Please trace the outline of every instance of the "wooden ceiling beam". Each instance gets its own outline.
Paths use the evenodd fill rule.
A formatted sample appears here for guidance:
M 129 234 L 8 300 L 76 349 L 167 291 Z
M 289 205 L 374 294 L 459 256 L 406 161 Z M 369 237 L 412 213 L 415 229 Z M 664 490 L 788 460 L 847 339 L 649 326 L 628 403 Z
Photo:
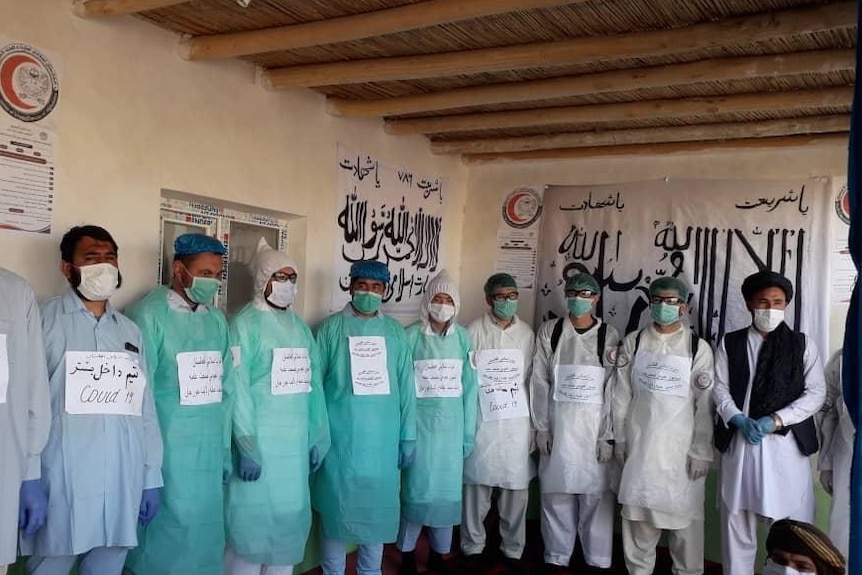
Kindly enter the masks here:
M 756 138 L 809 134 L 847 132 L 851 123 L 849 115 L 822 116 L 749 122 L 735 122 L 666 127 L 566 133 L 523 137 L 431 142 L 431 151 L 435 154 L 467 154 L 521 152 L 550 149 L 629 145 Z
M 587 0 L 428 0 L 423 2 L 372 12 L 275 28 L 194 37 L 180 42 L 180 55 L 187 60 L 197 60 L 239 57 L 363 39 L 371 37 L 397 33 L 509 12 L 579 3 Z
M 381 58 L 296 66 L 267 70 L 265 74 L 268 84 L 275 89 L 408 80 L 488 73 L 533 68 L 544 68 L 623 59 L 657 57 L 752 43 L 801 34 L 852 28 L 856 25 L 856 2 L 843 2 L 742 17 L 667 30 L 657 30 L 610 36 L 583 37 L 569 40 L 415 56 Z
M 839 87 L 781 92 L 764 92 L 719 96 L 642 101 L 607 104 L 541 108 L 524 110 L 442 116 L 423 118 L 386 120 L 385 131 L 393 135 L 416 134 L 434 134 L 478 130 L 502 129 L 558 125 L 565 124 L 619 122 L 649 119 L 682 118 L 731 113 L 748 113 L 762 111 L 783 111 L 830 107 L 848 106 L 852 103 L 853 87 Z
M 622 70 L 551 79 L 496 84 L 398 97 L 370 100 L 327 99 L 327 109 L 330 114 L 341 116 L 372 117 L 393 116 L 507 103 L 521 103 L 578 96 L 688 85 L 700 83 L 835 72 L 855 70 L 855 50 L 825 50 L 775 55 L 739 57 L 694 61 L 690 63 Z
M 76 0 L 73 5 L 73 13 L 78 16 L 84 18 L 98 18 L 123 15 L 128 15 L 146 11 L 159 9 L 188 2 L 190 0 Z
M 482 164 L 496 162 L 550 160 L 563 160 L 587 158 L 620 156 L 659 155 L 686 153 L 711 153 L 730 150 L 735 151 L 755 149 L 775 149 L 791 147 L 847 147 L 849 132 L 833 134 L 801 135 L 740 139 L 717 141 L 687 142 L 613 146 L 602 146 L 582 148 L 566 148 L 520 152 L 478 154 L 462 155 L 462 161 L 466 164 Z

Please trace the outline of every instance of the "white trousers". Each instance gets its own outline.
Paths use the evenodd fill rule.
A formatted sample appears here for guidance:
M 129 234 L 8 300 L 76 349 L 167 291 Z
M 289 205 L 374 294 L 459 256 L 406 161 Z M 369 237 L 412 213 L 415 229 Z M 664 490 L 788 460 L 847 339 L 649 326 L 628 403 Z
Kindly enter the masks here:
M 410 552 L 415 551 L 417 542 L 422 530 L 423 525 L 406 521 L 402 518 L 396 543 L 396 547 L 403 552 Z M 452 525 L 447 527 L 428 527 L 428 534 L 430 547 L 435 552 L 441 554 L 446 554 L 450 552 L 453 529 Z
M 80 556 L 81 560 L 78 569 L 79 575 L 121 575 L 129 547 L 96 547 L 80 555 L 42 557 L 38 556 L 32 556 L 27 560 L 25 572 L 29 575 L 68 575 Z
M 622 533 L 624 557 L 629 575 L 652 575 L 656 559 L 656 549 L 662 530 L 645 521 L 632 521 L 622 517 Z M 676 575 L 702 575 L 704 570 L 704 526 L 702 520 L 692 520 L 689 525 L 681 529 L 667 530 L 669 551 L 673 562 L 672 573 Z
M 545 546 L 544 559 L 545 563 L 563 566 L 568 566 L 576 543 L 576 538 L 580 537 L 586 563 L 591 566 L 608 569 L 611 565 L 613 534 L 613 517 L 615 506 L 615 497 L 609 490 L 601 494 L 578 494 L 546 493 L 541 495 L 541 533 Z
M 6 575 L 7 571 L 7 566 L 3 565 L 5 566 L 0 566 L 0 575 Z
M 499 489 L 497 504 L 500 519 L 499 526 L 501 538 L 501 550 L 507 558 L 520 559 L 524 551 L 526 536 L 526 513 L 529 494 L 528 489 L 518 490 Z M 466 555 L 482 554 L 486 541 L 484 522 L 491 505 L 491 499 L 494 488 L 489 486 L 464 484 L 462 522 L 460 527 L 461 545 L 462 552 Z
M 250 562 L 241 557 L 229 546 L 227 546 L 225 556 L 225 575 L 292 575 L 293 571 L 293 566 L 273 566 Z

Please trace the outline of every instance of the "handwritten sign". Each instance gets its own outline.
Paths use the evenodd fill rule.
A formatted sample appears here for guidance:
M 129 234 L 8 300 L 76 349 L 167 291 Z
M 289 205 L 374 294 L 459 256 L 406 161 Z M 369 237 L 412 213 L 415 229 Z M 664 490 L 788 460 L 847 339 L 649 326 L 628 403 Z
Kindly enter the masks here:
M 529 411 L 524 386 L 524 364 L 523 351 L 516 349 L 480 350 L 475 354 L 479 381 L 479 401 L 483 420 L 487 422 L 500 420 L 529 417 Z
M 660 354 L 638 350 L 632 374 L 633 378 L 641 389 L 655 394 L 668 395 L 680 397 L 687 397 L 690 391 L 691 359 L 686 357 Z
M 430 360 L 414 360 L 414 379 L 417 399 L 430 398 L 452 398 L 461 397 L 463 393 L 462 382 L 462 374 L 463 364 L 462 360 L 444 359 L 434 359 Z
M 306 393 L 311 392 L 311 365 L 307 348 L 274 348 L 271 372 L 271 395 L 282 395 Z
M 367 336 L 363 337 L 349 337 L 349 350 L 353 391 L 355 395 L 390 395 L 390 385 L 387 364 L 387 353 L 385 339 L 379 336 Z
M 222 353 L 218 351 L 200 351 L 198 352 L 185 352 L 177 354 L 178 374 L 180 390 L 180 404 L 186 406 L 203 405 L 222 402 L 222 390 L 223 364 Z
M 603 404 L 603 385 L 605 373 L 604 368 L 596 366 L 582 365 L 556 365 L 555 372 L 553 399 L 558 402 L 595 404 L 599 405 Z
M 138 360 L 123 352 L 77 351 L 67 351 L 65 357 L 65 374 L 66 378 L 65 397 L 65 412 L 75 415 L 91 414 L 141 416 L 146 377 L 141 370 Z
M 7 345 L 7 338 L 6 334 L 0 334 L 0 404 L 6 403 L 7 392 L 9 381 L 9 363 Z

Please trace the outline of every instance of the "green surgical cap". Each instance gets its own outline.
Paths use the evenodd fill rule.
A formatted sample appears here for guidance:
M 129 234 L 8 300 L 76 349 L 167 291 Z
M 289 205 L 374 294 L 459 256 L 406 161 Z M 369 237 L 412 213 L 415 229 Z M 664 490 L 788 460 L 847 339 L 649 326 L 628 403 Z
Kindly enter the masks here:
M 687 301 L 689 296 L 689 290 L 685 283 L 676 278 L 664 276 L 655 280 L 650 284 L 649 293 L 651 297 L 662 291 L 675 291 L 682 300 Z
M 579 273 L 569 278 L 565 285 L 565 290 L 568 291 L 573 290 L 577 291 L 584 290 L 589 290 L 595 293 L 600 293 L 601 290 L 597 281 L 593 276 L 587 273 Z
M 495 293 L 498 289 L 505 288 L 509 288 L 516 289 L 517 287 L 515 280 L 511 275 L 504 273 L 498 273 L 489 277 L 484 286 L 484 291 L 485 295 L 489 296 Z

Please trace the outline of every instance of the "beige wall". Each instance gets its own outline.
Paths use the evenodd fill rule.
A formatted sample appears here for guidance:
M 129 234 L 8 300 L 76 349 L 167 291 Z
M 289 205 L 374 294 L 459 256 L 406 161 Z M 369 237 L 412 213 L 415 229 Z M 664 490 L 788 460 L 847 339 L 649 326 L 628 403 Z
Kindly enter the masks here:
M 160 189 L 171 189 L 308 217 L 291 231 L 298 244 L 291 250 L 303 268 L 300 297 L 306 317 L 314 323 L 327 314 L 329 291 L 319 287 L 331 285 L 335 235 L 321 230 L 331 230 L 336 210 L 334 165 L 338 140 L 376 155 L 388 163 L 408 167 L 417 173 L 448 177 L 446 228 L 442 253 L 445 264 L 456 277 L 460 266 L 460 241 L 467 169 L 455 159 L 430 156 L 424 137 L 395 138 L 384 135 L 380 122 L 337 119 L 325 114 L 323 97 L 310 91 L 268 92 L 255 83 L 254 68 L 239 62 L 189 63 L 176 56 L 177 36 L 130 17 L 98 21 L 81 20 L 71 14 L 71 0 L 0 0 L 0 34 L 54 53 L 60 73 L 59 152 L 54 231 L 49 238 L 0 231 L 0 264 L 28 278 L 41 298 L 58 293 L 63 284 L 58 269 L 58 243 L 63 231 L 78 223 L 97 223 L 111 230 L 120 245 L 120 262 L 126 283 L 116 299 L 122 307 L 154 284 L 158 246 Z
M 692 178 L 789 179 L 846 174 L 847 153 L 844 147 L 814 149 L 770 150 L 705 154 L 684 154 L 656 157 L 617 157 L 573 160 L 471 165 L 462 246 L 462 320 L 467 321 L 482 313 L 485 307 L 482 291 L 483 281 L 493 272 L 496 234 L 500 206 L 504 193 L 517 186 L 551 184 L 609 184 L 668 177 Z M 840 346 L 846 307 L 835 307 L 832 312 L 830 331 L 830 345 L 834 348 Z M 523 290 L 518 315 L 532 323 L 535 299 L 533 290 Z

